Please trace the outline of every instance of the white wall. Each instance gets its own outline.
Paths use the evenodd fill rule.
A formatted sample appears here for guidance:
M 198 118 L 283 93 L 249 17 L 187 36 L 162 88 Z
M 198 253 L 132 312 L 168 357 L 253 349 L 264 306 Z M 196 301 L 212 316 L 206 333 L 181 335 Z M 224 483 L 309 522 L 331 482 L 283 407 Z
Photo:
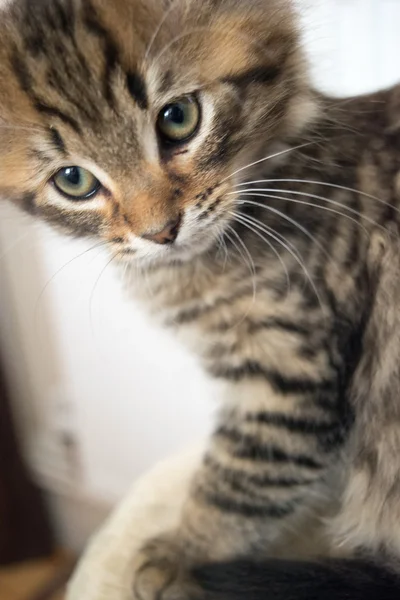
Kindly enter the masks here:
M 3 207 L 0 216 L 0 316 L 0 334 L 15 388 L 16 406 L 27 455 L 41 482 L 52 491 L 51 504 L 56 514 L 62 538 L 67 544 L 78 547 L 104 514 L 96 508 L 113 504 L 124 493 L 135 478 L 160 458 L 205 435 L 208 431 L 214 406 L 212 394 L 193 360 L 164 332 L 156 330 L 136 308 L 124 299 L 112 268 L 106 268 L 109 259 L 95 250 L 86 252 L 87 245 L 59 238 L 41 227 L 33 227 L 29 219 Z M 65 434 L 73 436 L 73 447 L 64 444 Z
M 90 251 L 87 245 L 59 238 L 42 227 L 36 227 L 4 256 L 3 265 L 10 298 L 8 308 L 15 318 L 19 342 L 18 359 L 14 349 L 14 363 L 19 385 L 29 379 L 29 386 L 22 390 L 25 402 L 34 403 L 36 431 L 31 431 L 34 445 L 41 433 L 41 426 L 76 431 L 79 443 L 83 486 L 96 496 L 112 499 L 119 497 L 134 478 L 158 458 L 207 432 L 211 402 L 208 386 L 191 358 L 164 332 L 154 328 L 131 302 L 125 301 L 112 268 L 106 268 L 109 258 L 96 250 Z M 0 224 L 2 246 L 12 245 L 16 230 L 25 233 L 26 226 L 17 215 Z M 12 341 L 9 320 L 2 305 L 3 328 L 8 326 L 8 341 Z M 17 364 L 23 355 L 24 363 Z
M 305 41 L 310 54 L 314 77 L 321 89 L 336 96 L 359 94 L 390 86 L 400 80 L 400 66 L 397 59 L 400 51 L 400 37 L 397 32 L 400 21 L 400 0 L 295 0 L 300 7 L 304 20 Z
M 19 421 L 31 463 L 47 486 L 58 492 L 52 503 L 59 515 L 63 533 L 71 544 L 79 544 L 85 533 L 83 511 L 95 502 L 112 503 L 123 494 L 133 479 L 159 458 L 209 431 L 214 406 L 210 387 L 190 358 L 164 333 L 154 329 L 141 312 L 123 298 L 112 267 L 105 268 L 107 258 L 85 244 L 61 239 L 39 227 L 33 227 L 30 220 L 3 206 L 0 215 L 0 332 L 14 385 Z M 400 78 L 399 56 L 400 44 L 397 28 L 400 21 L 400 0 L 298 0 L 304 9 L 305 41 L 312 57 L 314 78 L 323 89 L 336 95 L 359 93 L 390 84 Z M 66 443 L 65 434 L 74 436 L 72 446 Z

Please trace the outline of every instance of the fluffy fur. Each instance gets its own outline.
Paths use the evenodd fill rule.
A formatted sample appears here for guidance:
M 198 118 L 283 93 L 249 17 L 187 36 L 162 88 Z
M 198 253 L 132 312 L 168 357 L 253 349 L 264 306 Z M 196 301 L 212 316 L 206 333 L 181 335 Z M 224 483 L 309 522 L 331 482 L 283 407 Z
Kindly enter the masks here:
M 378 598 L 386 600 L 396 600 L 399 594 L 400 578 L 393 572 L 383 570 L 376 565 L 360 561 L 334 561 L 322 563 L 308 563 L 271 560 L 267 562 L 234 562 L 230 564 L 217 564 L 196 569 L 193 576 L 203 590 L 201 598 L 217 600 L 266 600 L 272 598 L 276 600 L 334 600 L 351 598 L 351 600 L 374 600 Z
M 340 102 L 315 93 L 309 85 L 293 8 L 286 0 L 177 0 L 169 2 L 158 0 L 39 0 L 32 12 L 29 1 L 15 0 L 2 16 L 0 27 L 0 192 L 26 210 L 74 235 L 88 236 L 108 245 L 115 259 L 123 262 L 133 281 L 133 293 L 165 325 L 173 328 L 198 355 L 206 371 L 221 382 L 222 409 L 204 461 L 196 474 L 177 529 L 147 543 L 134 562 L 133 592 L 140 598 L 181 598 L 193 594 L 197 584 L 190 574 L 193 564 L 249 556 L 338 554 L 367 554 L 395 565 L 400 557 L 398 356 L 400 347 L 398 226 L 400 183 L 399 88 Z M 179 144 L 166 143 L 155 125 L 164 106 L 188 94 L 197 99 L 202 117 L 193 137 Z M 58 193 L 53 178 L 58 169 L 75 165 L 88 169 L 102 183 L 97 193 L 86 201 L 73 201 Z M 168 223 L 179 224 L 174 243 L 156 243 Z M 303 540 L 306 524 L 319 543 Z M 287 542 L 298 534 L 299 547 Z

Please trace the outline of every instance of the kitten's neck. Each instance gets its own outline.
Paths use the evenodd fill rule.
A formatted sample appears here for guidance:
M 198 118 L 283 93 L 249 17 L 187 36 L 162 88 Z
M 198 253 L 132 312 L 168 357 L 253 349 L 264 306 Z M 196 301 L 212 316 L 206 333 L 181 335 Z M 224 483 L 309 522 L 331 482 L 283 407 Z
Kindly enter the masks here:
M 128 291 L 137 300 L 145 306 L 147 310 L 159 319 L 163 320 L 163 314 L 184 304 L 190 305 L 191 301 L 195 302 L 200 298 L 204 299 L 222 283 L 229 275 L 233 268 L 233 263 L 226 264 L 226 260 L 215 243 L 215 247 L 206 254 L 184 262 L 175 262 L 160 264 L 141 270 L 132 265 L 124 279 L 128 282 Z

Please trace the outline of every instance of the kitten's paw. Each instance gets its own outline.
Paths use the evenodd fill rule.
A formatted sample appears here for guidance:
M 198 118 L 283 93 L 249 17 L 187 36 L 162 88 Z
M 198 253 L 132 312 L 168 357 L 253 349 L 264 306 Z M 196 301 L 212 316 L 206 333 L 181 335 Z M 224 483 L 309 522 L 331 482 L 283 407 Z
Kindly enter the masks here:
M 135 600 L 187 600 L 195 596 L 194 584 L 190 577 L 190 566 L 181 545 L 177 540 L 178 536 L 169 535 L 152 539 L 143 547 L 135 559 L 133 590 Z

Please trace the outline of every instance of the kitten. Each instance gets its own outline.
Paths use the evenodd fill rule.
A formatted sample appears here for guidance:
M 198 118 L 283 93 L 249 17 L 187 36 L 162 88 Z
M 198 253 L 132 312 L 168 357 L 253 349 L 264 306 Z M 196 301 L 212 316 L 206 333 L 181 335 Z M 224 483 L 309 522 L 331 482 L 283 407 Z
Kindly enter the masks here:
M 395 573 L 400 556 L 400 420 L 398 355 L 400 347 L 400 258 L 398 234 L 400 183 L 399 88 L 341 102 L 315 93 L 309 83 L 294 10 L 286 0 L 113 0 L 13 0 L 2 13 L 0 27 L 0 192 L 20 207 L 72 235 L 95 238 L 107 244 L 114 257 L 132 271 L 134 295 L 166 325 L 174 329 L 198 355 L 207 373 L 221 382 L 222 408 L 203 463 L 194 477 L 179 529 L 148 543 L 134 561 L 133 592 L 137 598 L 244 597 L 288 598 L 288 574 L 293 599 L 330 592 L 335 598 L 364 597 L 380 590 L 386 598 L 399 596 L 400 584 Z M 302 557 L 322 515 L 327 556 L 365 557 L 365 562 L 334 562 L 325 566 L 267 562 L 268 556 Z M 247 563 L 248 588 L 238 585 L 243 563 L 225 564 L 244 557 L 266 561 L 261 567 Z M 306 551 L 317 559 L 322 550 L 316 547 Z M 198 564 L 213 561 L 218 563 L 201 569 Z

